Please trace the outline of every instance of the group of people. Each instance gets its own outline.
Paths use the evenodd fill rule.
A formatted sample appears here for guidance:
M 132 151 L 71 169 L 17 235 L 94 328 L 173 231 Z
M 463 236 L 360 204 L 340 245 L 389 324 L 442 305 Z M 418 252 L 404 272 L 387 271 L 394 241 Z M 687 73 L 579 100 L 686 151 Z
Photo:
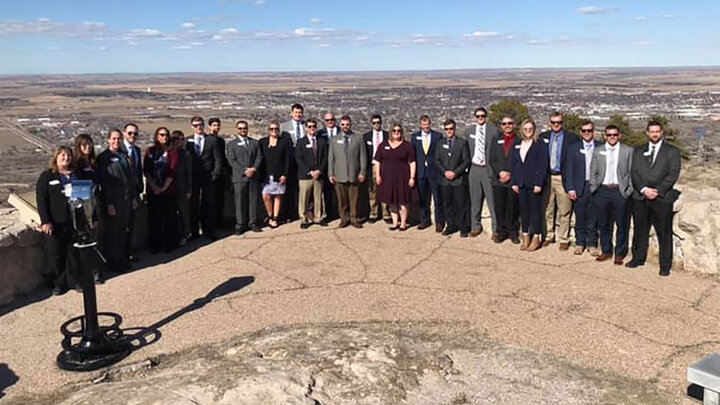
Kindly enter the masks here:
M 261 232 L 264 226 L 272 228 L 299 218 L 301 229 L 325 225 L 339 217 L 339 227 L 363 228 L 362 221 L 386 221 L 390 231 L 407 231 L 411 206 L 416 205 L 419 231 L 433 225 L 439 234 L 478 237 L 483 231 L 481 216 L 485 201 L 491 214 L 491 239 L 498 244 L 508 239 L 525 251 L 534 251 L 557 241 L 561 251 L 570 249 L 570 218 L 575 212 L 575 255 L 587 251 L 600 262 L 614 258 L 614 264 L 622 265 L 629 249 L 629 228 L 631 213 L 635 224 L 631 260 L 624 265 L 633 268 L 646 263 L 650 225 L 655 227 L 660 247 L 660 275 L 667 276 L 672 265 L 672 207 L 679 194 L 673 187 L 680 172 L 680 152 L 663 139 L 662 123 L 650 122 L 646 127 L 647 145 L 634 149 L 620 142 L 622 135 L 617 127 L 609 124 L 604 131 L 605 143 L 596 140 L 593 121 L 582 121 L 580 136 L 564 129 L 563 115 L 557 111 L 550 115 L 549 130 L 538 134 L 535 122 L 529 118 L 520 123 L 518 134 L 513 116 L 502 116 L 500 130 L 487 122 L 488 112 L 483 106 L 474 111 L 476 122 L 460 137 L 455 120 L 444 120 L 441 133 L 433 129 L 428 115 L 419 117 L 419 130 L 406 137 L 404 127 L 397 122 L 385 131 L 380 114 L 371 116 L 371 130 L 361 135 L 353 133 L 351 117 L 344 115 L 338 121 L 332 111 L 323 115 L 322 129 L 316 119 L 304 119 L 303 105 L 293 104 L 288 122 L 269 121 L 265 137 L 250 137 L 248 121 L 236 121 L 237 136 L 226 141 L 220 134 L 220 118 L 208 119 L 209 132 L 202 117 L 191 117 L 192 136 L 162 127 L 155 129 L 153 143 L 143 154 L 135 142 L 139 128 L 133 123 L 108 131 L 108 147 L 96 157 L 92 138 L 85 134 L 77 135 L 74 148 L 59 146 L 37 184 L 37 200 L 41 223 L 40 230 L 48 235 L 46 244 L 56 295 L 75 287 L 77 278 L 66 265 L 72 254 L 73 231 L 68 205 L 62 193 L 63 186 L 75 179 L 91 179 L 97 187 L 97 233 L 110 270 L 120 272 L 130 268 L 133 259 L 130 248 L 135 213 L 145 190 L 151 252 L 169 251 L 201 235 L 215 241 L 217 227 L 223 220 L 225 188 L 232 182 L 235 210 L 235 233 Z M 103 272 L 98 269 L 95 281 L 102 282 Z M 369 206 L 369 213 L 361 214 L 361 205 Z

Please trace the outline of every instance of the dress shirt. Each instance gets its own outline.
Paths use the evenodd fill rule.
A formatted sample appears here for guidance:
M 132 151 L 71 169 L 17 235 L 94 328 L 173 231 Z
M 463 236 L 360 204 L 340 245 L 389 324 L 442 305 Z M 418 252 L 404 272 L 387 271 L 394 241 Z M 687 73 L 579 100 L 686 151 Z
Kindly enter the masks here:
M 525 162 L 526 157 L 529 150 L 533 143 L 532 141 L 526 141 L 524 139 L 521 143 L 520 148 L 520 155 L 523 162 Z
M 372 140 L 373 144 L 373 153 L 372 155 L 374 159 L 379 144 L 383 142 L 383 136 L 382 131 L 377 131 L 373 130 L 373 136 Z
M 655 144 L 650 143 L 652 142 L 648 142 L 648 155 L 652 150 L 653 152 L 652 161 L 653 165 L 655 161 L 659 150 L 662 145 L 663 141 L 663 139 L 661 139 Z M 654 146 L 654 150 L 653 150 L 653 146 Z
M 619 154 L 619 145 L 611 146 L 607 143 L 605 148 L 606 154 L 606 171 L 605 176 L 603 180 L 603 185 L 614 185 L 618 184 L 617 169 L 618 160 Z
M 337 135 L 337 127 L 333 126 L 334 127 L 326 127 L 328 138 L 331 138 Z
M 594 149 L 594 141 L 587 142 L 584 140 L 582 141 L 585 154 L 584 153 L 585 165 L 585 181 L 590 181 L 590 166 Z
M 485 138 L 486 134 L 486 124 L 480 125 L 476 124 L 475 137 L 475 149 L 473 154 L 472 163 L 476 165 L 482 166 L 486 166 L 485 146 L 486 140 Z
M 564 138 L 564 131 L 561 131 L 558 133 L 551 131 L 550 136 L 550 143 L 549 147 L 550 159 L 550 168 L 551 172 L 555 173 L 559 173 L 561 170 L 562 150 Z M 555 149 L 555 153 L 553 155 L 553 148 Z
M 194 137 L 195 149 L 198 155 L 202 154 L 204 145 L 204 135 L 199 135 L 195 134 Z
M 294 140 L 294 144 L 300 139 L 304 137 L 304 126 L 302 122 L 303 121 L 293 121 L 294 131 L 295 135 Z
M 422 143 L 424 153 L 427 155 L 429 150 L 431 140 L 431 136 L 429 132 L 427 132 L 421 131 Z

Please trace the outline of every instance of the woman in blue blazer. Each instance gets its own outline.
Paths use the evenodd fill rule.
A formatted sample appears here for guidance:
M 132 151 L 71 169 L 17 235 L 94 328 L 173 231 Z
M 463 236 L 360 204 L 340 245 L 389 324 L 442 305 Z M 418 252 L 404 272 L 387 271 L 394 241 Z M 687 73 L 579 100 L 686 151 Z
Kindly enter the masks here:
M 542 226 L 544 219 L 544 214 L 542 198 L 542 192 L 546 183 L 549 160 L 547 146 L 543 143 L 538 141 L 535 122 L 531 119 L 525 119 L 521 126 L 522 132 L 521 139 L 513 146 L 513 162 L 511 178 L 511 189 L 519 195 L 523 240 L 520 250 L 532 251 L 537 250 L 541 245 Z

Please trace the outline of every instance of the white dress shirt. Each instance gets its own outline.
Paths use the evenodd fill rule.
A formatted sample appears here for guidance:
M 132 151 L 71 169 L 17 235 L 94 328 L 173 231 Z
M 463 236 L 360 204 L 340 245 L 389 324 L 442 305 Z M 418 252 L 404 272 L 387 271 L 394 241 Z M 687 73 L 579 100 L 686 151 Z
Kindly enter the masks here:
M 614 185 L 618 184 L 617 168 L 618 164 L 619 156 L 619 151 L 620 147 L 618 143 L 614 147 L 606 144 L 605 148 L 606 154 L 606 171 L 604 179 L 602 185 Z
M 378 148 L 380 143 L 382 143 L 383 139 L 383 136 L 382 131 L 377 131 L 373 130 L 372 141 L 373 145 L 373 157 L 375 156 L 377 149 Z
M 204 145 L 204 135 L 199 135 L 195 134 L 194 137 L 194 142 L 196 146 L 195 147 L 198 154 L 202 154 Z
M 654 145 L 654 153 L 652 157 L 652 164 L 654 164 L 658 153 L 661 146 L 662 146 L 663 140 L 664 139 L 660 139 L 656 144 L 652 144 L 650 141 L 648 144 L 648 149 L 647 153 L 649 154 L 653 149 L 652 148 Z
M 486 136 L 486 124 L 480 125 L 476 124 L 475 137 L 475 148 L 473 153 L 472 162 L 473 164 L 481 166 L 485 166 L 487 161 L 486 159 L 484 146 L 487 141 Z M 482 144 L 480 141 L 482 138 Z
M 582 141 L 585 153 L 584 155 L 585 163 L 585 181 L 590 181 L 590 167 L 593 154 L 595 145 L 593 141 L 588 142 Z

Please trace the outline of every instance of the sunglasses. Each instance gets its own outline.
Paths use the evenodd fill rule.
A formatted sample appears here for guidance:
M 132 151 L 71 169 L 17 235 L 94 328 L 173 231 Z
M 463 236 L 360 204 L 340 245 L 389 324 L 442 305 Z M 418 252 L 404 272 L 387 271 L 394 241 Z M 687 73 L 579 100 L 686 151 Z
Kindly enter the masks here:
M 453 127 L 447 127 L 443 129 L 446 131 L 452 131 L 456 129 Z
M 272 131 L 279 131 L 279 128 L 277 127 L 270 127 L 269 130 Z
M 584 133 L 592 133 L 595 131 L 592 129 L 581 129 L 581 132 Z
M 248 127 L 237 127 L 237 130 L 248 130 Z
M 618 137 L 619 135 L 619 133 L 606 133 L 605 136 L 608 137 Z
M 204 127 L 204 124 L 202 123 L 193 123 L 192 126 L 195 127 Z
M 306 126 L 308 129 L 313 128 L 317 128 L 317 126 L 313 124 L 309 124 L 311 125 L 306 125 Z
M 373 126 L 374 125 L 378 125 L 381 124 L 381 121 L 372 121 Z
M 135 132 L 130 131 L 125 134 L 129 135 L 134 135 L 137 133 Z
M 161 137 L 166 137 L 170 135 L 167 133 L 158 133 L 158 136 Z
M 563 121 L 561 120 L 559 121 L 551 121 L 549 122 L 553 125 L 559 125 L 563 124 Z
M 484 118 L 487 116 L 484 114 L 479 114 L 474 116 L 477 118 Z
M 331 118 L 329 119 L 325 119 L 325 122 L 331 122 L 335 121 L 335 118 Z
M 397 129 L 393 129 L 392 132 L 393 133 L 402 133 L 402 130 Z
M 503 126 L 507 126 L 512 125 L 515 123 L 511 122 L 502 122 L 501 125 Z

